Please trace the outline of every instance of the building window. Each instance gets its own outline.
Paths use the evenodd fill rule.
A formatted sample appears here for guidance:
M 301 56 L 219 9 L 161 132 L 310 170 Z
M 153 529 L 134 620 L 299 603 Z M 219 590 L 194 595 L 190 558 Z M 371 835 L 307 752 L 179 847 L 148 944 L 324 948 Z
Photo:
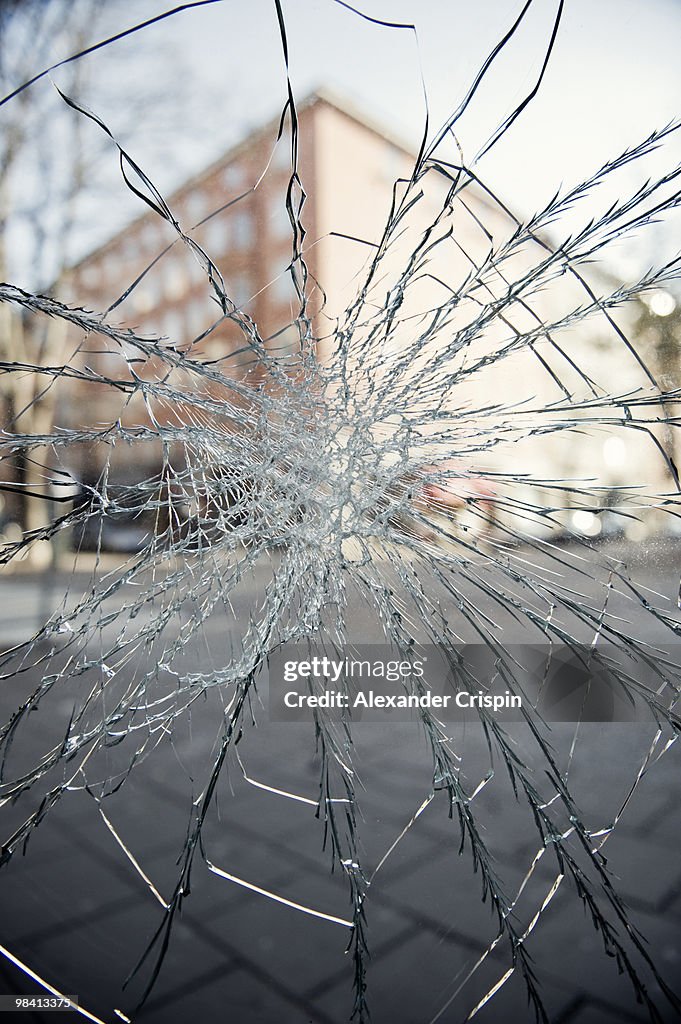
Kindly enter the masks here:
M 169 263 L 165 270 L 165 285 L 164 289 L 166 297 L 170 299 L 177 299 L 181 297 L 186 290 L 187 284 L 187 278 L 183 268 L 176 259 L 176 261 Z
M 91 262 L 82 269 L 80 273 L 80 280 L 84 288 L 94 290 L 102 284 L 104 277 L 104 265 L 103 260 Z
M 185 321 L 181 312 L 177 310 L 170 310 L 165 315 L 162 322 L 162 333 L 167 336 L 170 343 L 174 345 L 181 343 L 185 340 Z
M 137 313 L 147 313 L 153 308 L 153 295 L 149 288 L 139 285 L 132 293 L 133 306 Z
M 272 282 L 267 290 L 267 296 L 270 301 L 279 305 L 290 305 L 298 302 L 297 298 L 291 277 L 290 271 L 287 269 L 279 274 Z
M 217 337 L 208 339 L 203 347 L 204 356 L 211 360 L 216 360 L 224 358 L 228 354 L 230 346 L 228 341 L 223 337 Z
M 195 337 L 199 335 L 210 326 L 212 319 L 213 307 L 208 298 L 195 298 L 187 305 L 186 312 L 186 318 L 188 331 L 190 336 Z
M 189 281 L 193 284 L 197 284 L 201 282 L 207 282 L 208 279 L 206 270 L 196 256 L 192 255 L 188 261 L 187 268 Z
M 226 221 L 223 217 L 216 216 L 205 225 L 204 230 L 204 236 L 205 244 L 208 255 L 214 258 L 223 254 L 227 251 L 228 245 L 228 233 Z
M 125 238 L 120 248 L 121 259 L 124 264 L 126 269 L 139 262 L 140 254 L 140 244 L 139 239 L 135 234 Z
M 271 235 L 277 239 L 291 239 L 293 230 L 286 205 L 285 195 L 282 193 L 273 195 L 270 202 L 270 210 L 268 220 L 268 229 Z
M 231 219 L 232 237 L 233 247 L 239 250 L 245 250 L 251 248 L 254 243 L 254 228 L 253 217 L 250 211 L 245 209 L 239 209 L 233 214 Z
M 147 312 L 155 308 L 161 303 L 163 296 L 162 284 L 158 270 L 158 267 L 154 267 L 143 278 L 132 294 L 136 311 L 141 312 Z
M 139 238 L 140 246 L 147 255 L 157 255 L 160 244 L 158 229 L 156 223 L 148 223 L 143 226 L 140 231 Z
M 243 167 L 237 164 L 231 164 L 222 172 L 221 179 L 222 187 L 227 191 L 233 193 L 239 193 L 245 191 L 246 187 L 246 180 Z
M 227 293 L 233 300 L 238 308 L 244 308 L 253 296 L 253 285 L 249 274 L 243 273 L 238 273 L 231 276 L 227 285 Z
M 207 197 L 200 189 L 191 193 L 185 198 L 184 203 L 185 213 L 191 227 L 199 223 L 210 212 L 210 208 Z

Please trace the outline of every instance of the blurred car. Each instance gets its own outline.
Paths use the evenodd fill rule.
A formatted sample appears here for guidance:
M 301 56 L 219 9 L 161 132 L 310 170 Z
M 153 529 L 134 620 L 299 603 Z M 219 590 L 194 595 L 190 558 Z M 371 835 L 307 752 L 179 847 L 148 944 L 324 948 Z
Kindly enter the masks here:
M 423 539 L 444 547 L 450 542 L 464 541 L 476 543 L 486 539 L 494 527 L 496 506 L 496 491 L 489 479 L 473 473 L 458 460 L 449 459 L 435 464 L 427 464 L 422 466 L 404 482 L 410 496 L 411 511 L 403 518 L 403 526 Z
M 105 551 L 123 553 L 135 553 L 143 549 L 154 534 L 154 527 L 137 520 L 134 515 L 122 514 L 110 516 L 94 512 L 73 528 L 73 545 L 76 550 L 85 551 Z
M 100 493 L 93 487 L 82 486 L 74 500 L 74 510 L 78 517 L 72 531 L 72 545 L 75 551 L 104 551 L 120 553 L 135 553 L 141 550 L 148 544 L 156 529 L 156 516 L 152 510 L 128 507 L 124 504 L 114 512 L 103 512 Z

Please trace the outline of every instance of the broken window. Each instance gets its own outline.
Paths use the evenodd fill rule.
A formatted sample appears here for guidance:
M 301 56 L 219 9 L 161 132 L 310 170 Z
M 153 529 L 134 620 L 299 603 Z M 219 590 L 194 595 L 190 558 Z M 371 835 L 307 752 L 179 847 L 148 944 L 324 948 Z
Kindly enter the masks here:
M 176 176 L 141 143 L 181 75 L 157 55 L 173 30 L 198 82 L 202 55 L 192 25 L 223 10 L 216 2 L 164 10 L 151 3 L 136 24 L 125 5 L 83 3 L 5 5 L 2 16 L 4 284 L 0 285 L 2 354 L 3 671 L 0 797 L 5 891 L 16 921 L 24 896 L 27 924 L 2 930 L 7 990 L 70 999 L 89 1020 L 170 1019 L 174 1011 L 216 1013 L 216 992 L 245 1020 L 318 1019 L 377 1019 L 459 1020 L 520 1006 L 570 1022 L 585 1007 L 641 1004 L 655 1020 L 679 1007 L 662 944 L 649 949 L 617 884 L 631 867 L 615 844 L 630 815 L 655 834 L 674 794 L 661 786 L 647 819 L 640 806 L 666 770 L 678 732 L 678 256 L 664 250 L 678 201 L 677 124 L 664 121 L 603 159 L 579 183 L 552 183 L 533 210 L 494 160 L 541 104 L 546 77 L 563 68 L 564 3 L 510 5 L 475 40 L 470 12 L 456 12 L 470 80 L 431 111 L 428 54 L 412 21 L 331 1 L 312 20 L 382 66 L 412 60 L 422 130 L 411 140 L 341 95 L 299 87 L 307 31 L 293 7 L 263 7 L 253 72 L 277 66 L 277 85 L 261 123 L 262 91 L 230 111 L 242 135 L 226 139 L 222 155 L 172 134 Z M 575 957 L 582 931 L 613 961 L 629 988 L 596 990 L 560 947 L 566 933 Z M 124 120 L 144 82 L 110 74 L 124 58 L 135 69 L 152 62 L 140 136 Z M 227 91 L 209 82 L 185 130 L 228 116 Z M 295 663 L 307 713 L 287 720 L 281 658 Z M 403 665 L 396 678 L 359 686 L 350 665 Z M 356 693 L 386 696 L 385 681 L 398 684 L 383 718 L 371 718 Z M 91 251 L 77 255 L 86 212 L 95 210 L 104 231 Z M 654 254 L 631 272 L 633 241 L 648 237 Z M 75 142 L 62 159 L 54 141 L 68 131 Z M 435 14 L 429 39 L 453 26 Z M 537 136 L 524 143 L 527 178 Z M 198 210 L 202 222 L 187 226 L 181 210 Z M 541 146 L 555 126 L 545 108 Z M 669 888 L 646 905 L 664 908 Z

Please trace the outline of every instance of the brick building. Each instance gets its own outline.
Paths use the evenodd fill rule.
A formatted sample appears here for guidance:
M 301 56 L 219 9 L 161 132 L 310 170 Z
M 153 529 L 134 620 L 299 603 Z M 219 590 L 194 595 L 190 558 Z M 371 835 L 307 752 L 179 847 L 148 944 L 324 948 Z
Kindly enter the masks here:
M 286 201 L 291 173 L 291 142 L 286 131 L 277 143 L 278 120 L 258 130 L 166 199 L 182 228 L 205 251 L 222 276 L 227 296 L 253 321 L 266 347 L 280 358 L 301 345 L 296 320 L 301 308 L 293 277 L 300 269 L 292 266 L 293 228 Z M 314 333 L 319 336 L 316 355 L 323 360 L 332 325 L 357 287 L 355 279 L 366 259 L 367 248 L 353 239 L 379 240 L 389 212 L 395 178 L 410 174 L 414 159 L 406 147 L 330 94 L 317 92 L 298 106 L 298 172 L 305 194 L 300 217 L 306 233 L 303 248 L 309 275 L 306 291 Z M 164 338 L 172 345 L 203 360 L 216 360 L 223 374 L 250 385 L 259 383 L 263 367 L 252 359 L 239 327 L 221 314 L 204 268 L 163 219 L 149 210 L 72 268 L 68 280 L 66 300 L 97 312 L 111 308 L 106 320 L 132 328 L 137 335 Z M 83 413 L 99 422 L 139 423 L 149 420 L 139 400 L 124 403 L 113 389 L 87 381 L 74 384 L 62 405 L 61 422 L 72 429 L 83 425 Z M 77 340 L 72 360 L 109 379 L 126 372 L 122 351 L 94 336 Z M 96 476 L 102 467 L 70 467 L 80 476 Z M 114 470 L 127 459 L 123 449 L 111 460 Z M 156 369 L 153 357 L 141 372 L 152 376 Z M 294 192 L 290 199 L 295 207 L 303 196 Z M 82 449 L 81 455 L 85 463 L 93 455 Z M 136 286 L 121 300 L 134 281 Z
M 285 200 L 291 171 L 290 139 L 286 133 L 277 143 L 278 119 L 251 135 L 166 199 L 180 225 L 206 252 L 224 277 L 227 294 L 255 321 L 265 341 L 294 321 L 299 307 L 290 272 L 293 230 Z M 306 234 L 305 259 L 313 279 L 323 282 L 329 315 L 340 313 L 350 280 L 362 264 L 365 252 L 358 260 L 354 244 L 329 237 L 332 232 L 372 239 L 379 237 L 389 210 L 392 186 L 397 176 L 410 173 L 413 157 L 406 148 L 327 93 L 315 93 L 298 107 L 298 172 L 306 195 L 301 215 Z M 70 275 L 70 298 L 89 309 L 102 310 L 114 303 L 150 264 L 157 260 L 127 298 L 119 304 L 109 318 L 186 347 L 220 318 L 203 269 L 161 218 L 150 210 L 77 264 Z M 220 324 L 202 341 L 201 353 L 224 357 L 235 338 L 228 323 Z M 311 296 L 316 311 L 320 302 Z
M 305 194 L 300 217 L 306 233 L 302 248 L 309 275 L 305 290 L 317 360 L 323 365 L 332 351 L 337 330 L 382 236 L 398 180 L 410 177 L 415 159 L 409 148 L 344 101 L 320 91 L 298 105 L 298 172 Z M 286 131 L 277 143 L 279 119 L 255 132 L 166 199 L 184 232 L 199 244 L 223 277 L 226 294 L 256 326 L 265 349 L 282 361 L 300 349 L 300 335 L 296 322 L 301 307 L 293 280 L 300 266 L 292 266 L 293 228 L 285 200 L 291 177 L 291 143 Z M 106 320 L 132 328 L 137 335 L 166 339 L 175 349 L 218 364 L 223 374 L 245 386 L 262 384 L 263 364 L 253 356 L 237 323 L 222 314 L 203 267 L 169 224 L 150 209 L 71 269 L 64 299 L 97 312 L 111 308 Z M 492 234 L 496 243 L 513 233 L 514 223 L 475 186 L 468 186 L 454 213 L 442 219 L 447 178 L 431 174 L 420 184 L 421 200 L 405 216 L 370 293 L 364 296 L 366 329 L 371 330 L 371 310 L 384 317 L 386 299 L 410 259 L 416 237 L 440 218 L 439 243 L 428 255 L 428 266 L 409 284 L 395 328 L 382 344 L 379 355 L 364 364 L 376 378 L 392 376 L 417 326 L 476 264 L 483 266 Z M 523 443 L 499 441 L 487 462 L 480 456 L 474 469 L 502 472 L 509 467 L 541 480 L 589 473 L 616 485 L 621 480 L 607 465 L 607 431 L 600 440 L 548 434 Z M 131 397 L 91 380 L 62 382 L 54 425 L 75 429 L 119 423 L 126 427 L 150 426 L 151 419 L 172 424 L 179 411 L 169 403 L 150 412 L 141 394 Z M 454 400 L 460 408 L 483 409 L 495 398 L 547 402 L 563 397 L 540 360 L 526 347 L 506 360 L 488 362 L 483 373 L 457 384 Z M 61 463 L 83 481 L 95 482 L 107 461 L 113 478 L 132 480 L 153 474 L 161 464 L 160 446 L 152 436 L 145 447 L 68 445 Z M 67 362 L 108 379 L 130 379 L 125 349 L 107 344 L 100 336 L 77 333 L 67 343 Z M 613 350 L 598 326 L 580 326 L 578 334 L 563 334 L 570 352 L 596 379 L 608 380 Z M 548 321 L 560 315 L 553 291 L 532 297 L 535 310 Z M 496 319 L 480 346 L 479 357 L 502 342 L 508 326 Z M 629 442 L 627 466 L 650 462 L 645 437 Z M 135 371 L 151 380 L 167 369 L 153 357 L 138 361 Z M 520 303 L 513 312 L 515 329 L 533 331 L 538 324 Z M 502 295 L 506 285 L 501 277 L 479 293 L 483 303 Z M 438 343 L 445 345 L 465 323 L 454 312 Z M 623 387 L 641 384 L 640 368 L 633 364 L 625 373 L 618 365 Z M 403 376 L 403 384 L 433 352 L 427 345 Z M 361 327 L 353 333 L 354 352 L 365 352 Z M 561 300 L 576 305 L 583 299 L 576 293 Z M 296 207 L 304 197 L 294 191 L 292 201 Z

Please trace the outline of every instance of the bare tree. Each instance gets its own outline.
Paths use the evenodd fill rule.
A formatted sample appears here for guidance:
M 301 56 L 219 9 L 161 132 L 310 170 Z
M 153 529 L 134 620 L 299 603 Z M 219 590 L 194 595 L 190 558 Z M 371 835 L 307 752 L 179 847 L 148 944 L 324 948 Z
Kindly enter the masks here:
M 102 164 L 115 170 L 115 163 L 102 161 L 102 149 L 112 142 L 82 116 L 77 107 L 96 108 L 100 97 L 96 65 L 83 59 L 65 63 L 54 79 L 46 77 L 21 90 L 38 68 L 45 68 L 83 51 L 108 35 L 128 9 L 120 0 L 104 5 L 91 0 L 29 0 L 0 4 L 0 87 L 3 97 L 21 89 L 0 111 L 0 279 L 52 296 L 68 294 L 70 269 L 87 241 L 99 241 L 106 228 L 106 204 L 102 203 Z M 60 318 L 30 318 L 6 303 L 0 311 L 0 415 L 4 430 L 34 437 L 49 436 L 54 424 L 58 389 L 40 373 L 41 368 L 63 364 L 67 357 L 68 331 Z M 49 450 L 37 446 L 30 457 L 19 450 L 5 476 L 9 512 L 27 532 L 41 531 L 49 522 L 48 483 Z M 167 101 L 180 99 L 149 75 L 142 90 L 133 74 L 122 77 L 115 90 L 106 89 L 107 98 L 113 94 L 123 131 L 159 105 L 171 118 L 177 107 Z M 32 558 L 39 561 L 46 546 L 36 547 Z M 166 127 L 155 113 L 152 130 Z M 90 217 L 93 200 L 97 202 L 97 218 Z M 166 54 L 165 61 L 178 58 L 176 54 Z M 156 104 L 162 88 L 164 104 Z M 26 373 L 12 372 L 25 365 Z

